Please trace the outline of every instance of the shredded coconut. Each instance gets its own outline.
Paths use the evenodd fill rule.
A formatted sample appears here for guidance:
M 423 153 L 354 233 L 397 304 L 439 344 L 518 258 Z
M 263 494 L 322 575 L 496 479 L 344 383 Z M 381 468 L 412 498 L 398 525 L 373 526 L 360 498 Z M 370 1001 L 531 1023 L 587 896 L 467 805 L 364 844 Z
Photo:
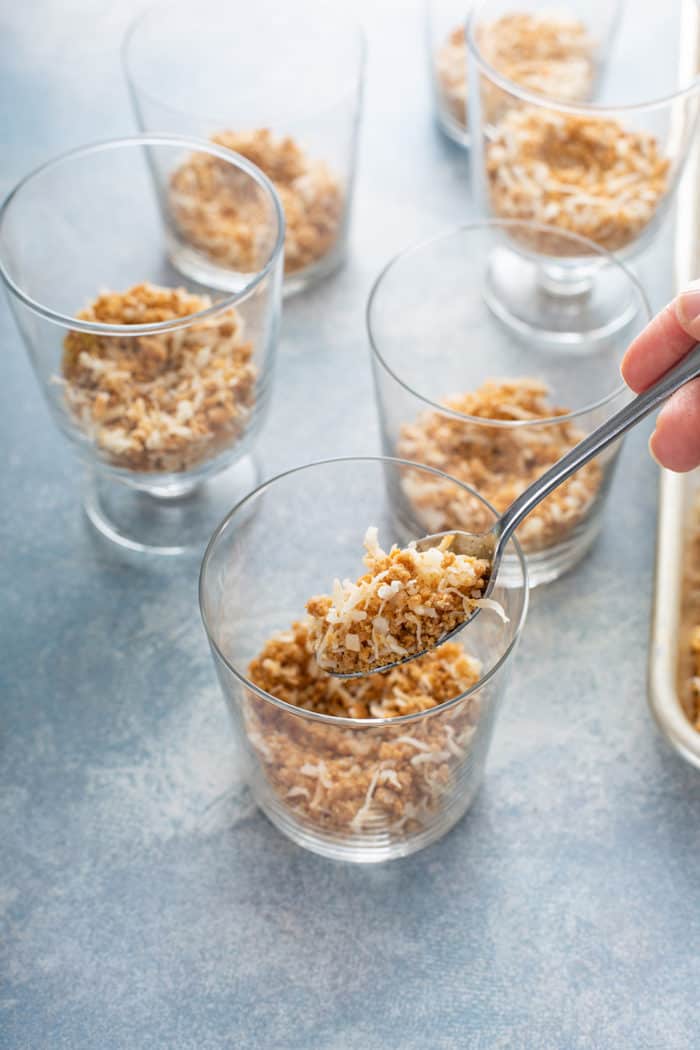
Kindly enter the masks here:
M 401 789 L 401 783 L 395 770 L 390 768 L 379 770 L 379 782 L 383 784 L 388 784 L 400 791 Z
M 351 829 L 356 830 L 361 829 L 364 822 L 370 811 L 372 800 L 379 778 L 381 770 L 379 768 L 374 771 L 368 787 L 364 802 L 351 821 L 350 824 Z
M 429 751 L 430 749 L 428 744 L 414 737 L 406 736 L 399 736 L 396 741 L 398 743 L 405 743 L 414 748 L 420 751 Z

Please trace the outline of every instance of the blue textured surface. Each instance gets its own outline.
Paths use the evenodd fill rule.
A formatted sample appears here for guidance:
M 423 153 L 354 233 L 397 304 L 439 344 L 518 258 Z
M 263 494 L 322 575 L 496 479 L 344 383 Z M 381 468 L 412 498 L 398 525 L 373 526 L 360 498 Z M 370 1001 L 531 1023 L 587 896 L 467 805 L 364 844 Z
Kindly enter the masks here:
M 93 537 L 79 510 L 79 469 L 50 424 L 18 337 L 2 303 L 2 485 L 0 563 L 2 630 L 0 737 L 0 1047 L 21 1050 L 260 1048 L 266 1050 L 632 1049 L 697 1047 L 697 990 L 700 982 L 698 885 L 700 781 L 657 737 L 646 708 L 645 677 L 657 477 L 638 433 L 624 451 L 602 543 L 573 576 L 537 593 L 492 751 L 485 786 L 469 816 L 440 844 L 410 859 L 373 869 L 346 867 L 309 855 L 283 839 L 253 807 L 231 764 L 231 739 L 194 600 L 197 565 L 123 564 Z M 372 278 L 392 251 L 469 213 L 466 161 L 431 128 L 418 10 L 399 2 L 370 10 L 371 60 L 351 263 L 338 277 L 286 306 L 275 397 L 262 442 L 267 473 L 325 454 L 378 450 L 362 311 Z M 132 2 L 35 0 L 0 12 L 4 188 L 36 162 L 68 145 L 132 129 L 116 48 Z M 669 225 L 644 268 L 656 306 L 670 294 Z

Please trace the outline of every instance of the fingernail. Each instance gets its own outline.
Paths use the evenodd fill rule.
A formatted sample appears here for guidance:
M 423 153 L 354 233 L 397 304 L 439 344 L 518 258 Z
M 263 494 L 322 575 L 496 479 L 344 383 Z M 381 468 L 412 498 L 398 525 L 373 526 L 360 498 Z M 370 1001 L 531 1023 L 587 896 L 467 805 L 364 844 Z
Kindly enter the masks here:
M 686 330 L 693 329 L 689 334 L 694 335 L 700 335 L 700 280 L 696 280 L 680 293 L 676 301 L 675 310 L 678 321 Z
M 653 446 L 654 439 L 656 435 L 655 431 L 650 437 L 648 443 L 648 450 L 651 457 L 660 468 L 664 469 L 663 465 L 660 461 L 655 453 Z

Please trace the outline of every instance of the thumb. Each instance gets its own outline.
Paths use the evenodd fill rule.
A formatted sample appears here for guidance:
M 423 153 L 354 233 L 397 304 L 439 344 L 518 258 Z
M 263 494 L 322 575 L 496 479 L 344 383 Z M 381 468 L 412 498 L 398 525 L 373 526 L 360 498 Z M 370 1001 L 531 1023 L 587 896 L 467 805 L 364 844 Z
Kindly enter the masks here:
M 696 280 L 678 295 L 674 303 L 676 318 L 683 329 L 694 339 L 700 341 L 700 280 Z
M 696 343 L 700 342 L 700 280 L 692 283 L 654 317 L 640 334 L 634 339 L 624 356 L 621 365 L 622 378 L 637 394 L 646 389 L 686 356 Z

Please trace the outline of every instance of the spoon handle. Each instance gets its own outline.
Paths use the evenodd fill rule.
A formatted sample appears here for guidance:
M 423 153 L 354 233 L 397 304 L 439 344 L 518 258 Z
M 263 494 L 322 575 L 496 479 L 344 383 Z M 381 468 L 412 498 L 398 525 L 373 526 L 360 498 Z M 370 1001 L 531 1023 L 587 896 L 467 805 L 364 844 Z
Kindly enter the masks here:
M 555 489 L 589 461 L 643 419 L 684 384 L 700 375 L 700 345 L 698 345 L 649 389 L 635 398 L 588 435 L 535 481 L 515 500 L 502 516 L 499 529 L 499 547 L 503 545 L 528 514 Z

